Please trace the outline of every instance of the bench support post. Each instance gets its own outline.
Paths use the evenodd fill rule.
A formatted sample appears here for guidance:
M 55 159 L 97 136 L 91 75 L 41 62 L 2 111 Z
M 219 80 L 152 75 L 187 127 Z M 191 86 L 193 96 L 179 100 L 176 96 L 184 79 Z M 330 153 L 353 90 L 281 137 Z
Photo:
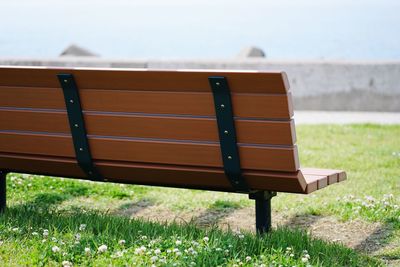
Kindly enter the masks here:
M 255 200 L 255 204 L 256 226 L 256 232 L 259 234 L 263 234 L 269 232 L 271 229 L 271 197 L 276 196 L 276 192 L 268 191 L 257 191 L 259 192 L 251 193 L 249 194 L 249 198 Z
M 2 170 L 0 170 L 0 213 L 4 211 L 6 207 L 6 180 L 7 172 Z

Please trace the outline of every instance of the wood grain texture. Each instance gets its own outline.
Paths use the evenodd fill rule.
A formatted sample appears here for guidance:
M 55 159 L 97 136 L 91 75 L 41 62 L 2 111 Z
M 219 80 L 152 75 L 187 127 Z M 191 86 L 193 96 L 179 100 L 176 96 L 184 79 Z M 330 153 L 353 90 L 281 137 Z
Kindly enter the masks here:
M 215 118 L 207 118 L 151 116 L 119 114 L 118 113 L 108 114 L 92 112 L 86 112 L 84 117 L 87 131 L 89 135 L 164 139 L 202 141 L 219 141 L 217 125 Z M 66 112 L 62 111 L 49 111 L 6 109 L 0 109 L 0 130 L 43 132 L 52 133 L 60 133 L 69 134 L 70 130 Z M 268 121 L 237 119 L 235 122 L 238 142 L 252 144 L 291 145 L 295 145 L 295 132 L 293 120 L 289 121 Z
M 286 76 L 283 72 L 228 71 L 215 71 L 209 70 L 205 71 L 193 70 L 182 71 L 164 70 L 104 69 L 76 68 L 54 68 L 32 67 L 0 67 L 0 85 L 5 86 L 48 87 L 57 88 L 59 85 L 56 74 L 73 74 L 79 88 L 84 89 L 104 89 L 111 90 L 115 89 L 122 90 L 159 91 L 192 92 L 210 92 L 208 77 L 213 76 L 223 76 L 227 78 L 231 92 L 286 94 L 288 84 Z
M 152 164 L 138 164 L 96 160 L 95 163 L 100 172 L 111 182 L 118 182 L 136 184 L 164 186 L 223 191 L 233 191 L 231 186 L 222 169 L 218 168 L 171 166 Z M 78 178 L 86 179 L 84 174 L 76 163 L 74 159 L 55 157 L 46 157 L 34 155 L 22 155 L 7 153 L 0 153 L 0 168 L 6 168 L 11 171 L 36 174 Z M 243 175 L 252 190 L 269 190 L 282 192 L 301 193 L 305 193 L 306 185 L 304 180 L 300 172 L 283 172 L 261 171 L 252 171 L 244 170 Z
M 169 142 L 157 140 L 152 141 L 136 139 L 121 139 L 89 136 L 89 143 L 93 158 L 100 160 L 112 160 L 132 162 L 172 164 L 212 167 L 223 167 L 219 143 L 189 142 Z M 58 135 L 4 132 L 0 132 L 0 152 L 45 155 L 50 156 L 69 157 L 74 158 L 75 154 L 72 142 L 72 138 L 68 135 Z M 239 153 L 242 168 L 252 170 L 296 171 L 299 169 L 297 146 L 287 147 L 259 146 L 239 145 Z
M 206 93 L 168 92 L 113 90 L 95 90 L 80 90 L 80 94 L 83 110 L 90 111 L 121 112 L 132 113 L 161 114 L 193 115 L 194 116 L 215 116 L 212 92 Z M 246 118 L 273 119 L 289 120 L 293 115 L 293 109 L 289 103 L 291 103 L 291 97 L 290 93 L 286 95 L 256 94 L 232 94 L 232 100 L 234 116 Z M 23 87 L 2 86 L 0 89 L 0 107 L 34 108 L 41 109 L 61 109 L 65 110 L 65 104 L 61 88 Z

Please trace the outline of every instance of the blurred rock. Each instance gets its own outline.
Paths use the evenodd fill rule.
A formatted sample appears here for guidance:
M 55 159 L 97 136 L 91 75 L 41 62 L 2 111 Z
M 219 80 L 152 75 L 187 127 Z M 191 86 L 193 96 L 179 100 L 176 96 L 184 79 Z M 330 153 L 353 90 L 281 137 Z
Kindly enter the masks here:
M 245 47 L 245 48 L 241 50 L 237 56 L 237 58 L 248 58 L 252 57 L 259 58 L 265 58 L 266 56 L 266 55 L 263 50 L 257 47 L 249 46 L 251 47 Z
M 94 57 L 99 57 L 99 55 L 92 52 L 86 49 L 74 44 L 73 44 L 69 46 L 60 54 L 61 57 L 66 56 L 73 56 Z

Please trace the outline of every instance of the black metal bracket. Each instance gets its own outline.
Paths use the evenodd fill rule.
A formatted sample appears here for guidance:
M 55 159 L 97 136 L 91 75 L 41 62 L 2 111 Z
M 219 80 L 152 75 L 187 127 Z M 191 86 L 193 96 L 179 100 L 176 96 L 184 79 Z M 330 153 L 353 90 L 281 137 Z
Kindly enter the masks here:
M 270 191 L 256 191 L 258 192 L 253 192 L 249 194 L 249 198 L 255 200 L 255 204 L 256 226 L 256 232 L 259 234 L 263 234 L 269 232 L 271 229 L 271 198 L 275 196 L 276 196 L 276 192 Z
M 209 77 L 209 82 L 213 93 L 219 136 L 223 164 L 225 173 L 236 192 L 249 192 L 249 188 L 244 178 L 243 179 L 240 163 L 239 150 L 238 150 L 235 126 L 234 121 L 232 104 L 230 91 L 226 77 Z
M 96 181 L 104 181 L 104 179 L 100 173 L 97 170 L 93 162 L 92 157 L 90 151 L 83 115 L 81 104 L 79 96 L 78 88 L 72 74 L 58 74 L 57 76 L 63 90 L 66 107 L 68 115 L 69 123 L 73 141 L 76 157 L 79 165 L 84 172 L 85 172 L 89 179 Z

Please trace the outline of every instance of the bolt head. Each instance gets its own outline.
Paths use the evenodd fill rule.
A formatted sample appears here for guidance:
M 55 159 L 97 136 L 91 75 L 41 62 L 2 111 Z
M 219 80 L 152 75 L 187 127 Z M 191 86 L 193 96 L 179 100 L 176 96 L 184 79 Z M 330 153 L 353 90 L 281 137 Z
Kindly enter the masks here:
M 77 128 L 80 126 L 78 124 L 74 124 L 74 127 Z
M 232 156 L 228 156 L 228 159 L 231 160 L 232 158 Z
M 228 134 L 229 133 L 226 129 L 224 132 L 224 134 Z
M 83 148 L 79 148 L 80 151 L 83 151 Z
M 66 79 L 64 79 L 64 82 L 67 83 L 69 81 Z
M 217 84 L 215 85 L 220 86 L 220 83 L 218 82 L 215 83 Z
M 221 104 L 220 107 L 223 108 L 226 106 L 223 104 Z
M 74 102 L 72 99 L 68 101 L 71 103 L 75 103 Z

